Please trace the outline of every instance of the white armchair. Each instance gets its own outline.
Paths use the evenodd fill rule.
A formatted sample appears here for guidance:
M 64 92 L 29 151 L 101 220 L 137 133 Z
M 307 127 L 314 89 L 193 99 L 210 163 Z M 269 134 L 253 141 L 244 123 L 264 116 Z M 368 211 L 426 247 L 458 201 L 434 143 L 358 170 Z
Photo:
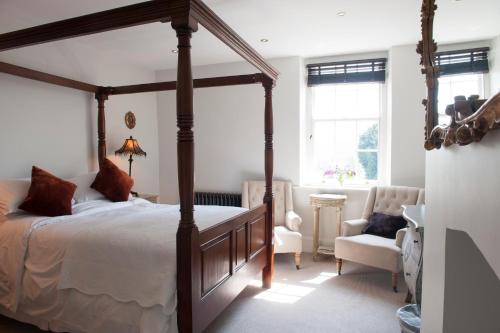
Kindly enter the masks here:
M 392 272 L 392 286 L 394 291 L 397 292 L 397 282 L 398 274 L 402 269 L 401 248 L 406 228 L 398 230 L 395 239 L 391 239 L 368 234 L 363 234 L 362 231 L 366 227 L 371 216 L 375 212 L 395 216 L 402 216 L 402 210 L 401 205 L 407 204 L 408 205 L 423 204 L 425 194 L 423 189 L 413 187 L 393 186 L 387 187 L 374 187 L 370 190 L 361 219 L 343 221 L 342 226 L 342 236 L 335 239 L 335 253 L 336 257 L 338 274 L 341 275 L 342 261 L 347 260 L 387 270 Z
M 293 211 L 292 186 L 291 182 L 277 181 L 273 181 L 274 205 L 275 228 L 274 229 L 274 253 L 294 253 L 296 268 L 299 269 L 300 267 L 302 248 L 302 235 L 299 230 L 303 220 Z M 265 181 L 246 181 L 243 183 L 242 198 L 242 207 L 251 209 L 262 204 L 265 191 Z

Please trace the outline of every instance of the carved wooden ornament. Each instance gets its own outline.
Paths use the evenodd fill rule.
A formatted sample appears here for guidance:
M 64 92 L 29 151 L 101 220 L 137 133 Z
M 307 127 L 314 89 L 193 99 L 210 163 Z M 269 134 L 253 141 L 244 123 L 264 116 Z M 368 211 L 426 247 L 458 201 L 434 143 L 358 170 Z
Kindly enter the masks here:
M 435 0 L 422 0 L 421 23 L 422 39 L 417 46 L 417 51 L 421 56 L 422 74 L 426 75 L 427 99 L 422 100 L 426 110 L 425 129 L 425 145 L 426 150 L 438 149 L 443 145 L 447 147 L 454 144 L 467 145 L 473 142 L 479 142 L 487 132 L 500 127 L 500 92 L 486 101 L 480 100 L 476 96 L 472 96 L 467 99 L 463 96 L 456 96 L 454 104 L 448 106 L 446 112 L 452 118 L 449 125 L 438 125 L 438 115 L 437 104 L 439 68 L 434 65 L 434 58 L 437 46 L 433 38 L 433 24 L 436 7 Z
M 131 129 L 135 128 L 136 124 L 136 118 L 133 112 L 130 111 L 126 113 L 125 118 L 125 123 L 128 128 Z

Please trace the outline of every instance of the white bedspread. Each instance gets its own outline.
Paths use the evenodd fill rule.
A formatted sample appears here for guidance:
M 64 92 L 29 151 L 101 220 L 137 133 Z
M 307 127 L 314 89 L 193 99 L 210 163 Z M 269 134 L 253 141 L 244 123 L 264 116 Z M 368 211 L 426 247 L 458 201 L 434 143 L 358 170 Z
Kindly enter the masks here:
M 36 218 L 22 215 L 0 222 L 0 304 L 15 313 L 22 288 L 21 283 L 28 247 L 30 257 L 29 268 L 33 273 L 42 268 L 47 271 L 52 267 L 60 272 L 57 290 L 74 289 L 88 295 L 107 295 L 120 302 L 136 302 L 142 307 L 161 306 L 164 314 L 168 315 L 175 312 L 176 304 L 176 257 L 175 240 L 179 217 L 179 207 L 153 204 L 141 199 L 135 199 L 129 202 L 115 203 L 100 200 L 74 205 L 73 215 L 53 218 Z M 231 207 L 197 206 L 195 210 L 195 221 L 201 230 L 244 212 L 243 208 Z M 43 290 L 43 273 L 36 283 Z

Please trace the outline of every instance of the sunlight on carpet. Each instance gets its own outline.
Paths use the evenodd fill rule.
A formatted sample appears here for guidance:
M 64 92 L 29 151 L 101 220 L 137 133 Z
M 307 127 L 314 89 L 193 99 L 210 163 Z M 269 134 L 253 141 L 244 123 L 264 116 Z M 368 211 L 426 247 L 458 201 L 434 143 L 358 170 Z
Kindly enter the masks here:
M 334 277 L 338 276 L 338 274 L 336 273 L 321 272 L 317 277 L 308 280 L 300 281 L 303 283 L 315 284 L 318 285 L 324 283 L 324 282 L 329 280 Z
M 293 304 L 310 293 L 315 290 L 315 288 L 305 287 L 289 284 L 280 283 L 274 282 L 270 288 L 258 294 L 253 297 L 255 299 L 259 299 L 267 301 L 280 303 Z M 258 280 L 253 280 L 250 285 L 261 288 L 262 282 Z

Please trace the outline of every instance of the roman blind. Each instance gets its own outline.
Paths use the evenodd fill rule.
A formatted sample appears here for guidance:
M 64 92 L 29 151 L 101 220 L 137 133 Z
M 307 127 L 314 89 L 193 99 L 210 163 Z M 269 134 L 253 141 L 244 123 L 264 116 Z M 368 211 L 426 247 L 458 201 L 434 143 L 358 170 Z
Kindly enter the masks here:
M 441 76 L 457 74 L 474 73 L 486 73 L 489 71 L 488 58 L 488 54 L 489 48 L 476 48 L 472 49 L 458 50 L 454 51 L 440 52 L 435 53 L 435 65 L 439 67 L 439 75 Z
M 383 58 L 376 59 L 372 59 L 349 61 L 335 62 L 312 64 L 307 65 L 308 75 L 308 86 L 312 86 L 324 84 L 343 83 L 377 82 L 385 82 L 385 72 L 387 59 Z

